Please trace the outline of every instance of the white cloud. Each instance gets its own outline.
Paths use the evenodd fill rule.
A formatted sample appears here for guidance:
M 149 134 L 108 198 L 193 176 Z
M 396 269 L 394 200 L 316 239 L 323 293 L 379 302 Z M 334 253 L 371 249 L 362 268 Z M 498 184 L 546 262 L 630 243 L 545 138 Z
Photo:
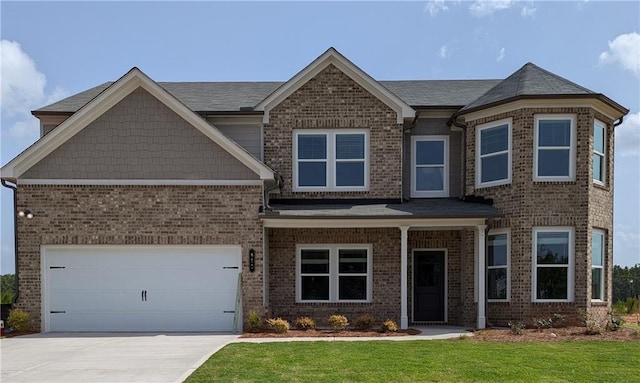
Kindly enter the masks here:
M 469 9 L 474 17 L 482 17 L 490 15 L 497 11 L 504 10 L 510 8 L 513 3 L 512 0 L 476 0 L 470 5 Z
M 530 7 L 525 5 L 525 6 L 522 7 L 521 12 L 521 16 L 524 17 L 534 17 L 537 10 L 538 9 L 534 7 Z
M 505 56 L 505 49 L 504 47 L 500 49 L 498 53 L 498 57 L 497 57 L 496 61 L 499 62 L 503 60 Z
M 436 16 L 440 11 L 448 11 L 449 9 L 446 4 L 444 0 L 431 0 L 433 1 L 428 1 L 426 5 L 425 6 L 425 11 L 429 13 L 432 17 Z
M 438 53 L 439 57 L 445 59 L 450 57 L 452 52 L 451 51 L 447 45 L 446 44 L 442 46 L 441 46 Z
M 623 123 L 619 126 L 615 128 L 615 154 L 623 156 L 640 156 L 640 112 L 636 113 L 632 113 L 624 117 Z
M 32 138 L 34 142 L 39 136 L 39 122 L 35 117 L 30 119 L 16 122 L 14 125 L 9 128 L 8 133 L 10 137 L 17 138 Z
M 622 68 L 631 72 L 640 78 L 640 35 L 636 32 L 626 34 L 622 34 L 616 37 L 613 41 L 609 41 L 609 50 L 601 53 L 599 57 L 599 61 L 601 64 L 616 63 L 622 66 Z
M 618 224 L 614 229 L 614 264 L 624 266 L 632 266 L 640 263 L 640 233 L 637 229 L 635 231 L 628 231 L 622 228 Z
M 22 115 L 30 116 L 30 110 L 61 99 L 67 96 L 68 92 L 62 88 L 57 88 L 50 94 L 45 93 L 46 79 L 45 75 L 37 70 L 35 62 L 23 51 L 21 45 L 17 42 L 5 40 L 0 40 L 0 98 L 1 110 L 9 116 Z
M 21 48 L 20 44 L 16 42 L 1 39 L 0 44 L 1 74 L 0 79 L 1 99 L 1 104 L 2 110 L 10 115 L 27 112 L 29 108 L 34 106 L 44 99 L 44 88 L 46 84 L 46 79 L 44 75 L 37 70 L 34 62 Z

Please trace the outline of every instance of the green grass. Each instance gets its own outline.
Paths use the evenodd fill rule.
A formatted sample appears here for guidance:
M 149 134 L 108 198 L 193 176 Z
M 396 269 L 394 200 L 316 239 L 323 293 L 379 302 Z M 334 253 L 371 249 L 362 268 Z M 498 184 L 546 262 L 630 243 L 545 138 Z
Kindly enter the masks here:
M 215 354 L 187 379 L 186 383 L 209 382 L 451 382 L 624 382 L 638 381 L 638 362 L 640 358 L 640 342 L 612 342 L 596 341 L 574 342 L 522 343 L 472 342 L 463 340 L 424 341 L 291 342 L 283 343 L 236 343 L 227 346 Z

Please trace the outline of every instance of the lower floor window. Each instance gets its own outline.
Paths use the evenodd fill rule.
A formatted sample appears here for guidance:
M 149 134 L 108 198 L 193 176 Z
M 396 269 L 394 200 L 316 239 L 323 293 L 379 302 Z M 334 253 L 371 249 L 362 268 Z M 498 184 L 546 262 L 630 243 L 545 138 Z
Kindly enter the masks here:
M 344 301 L 369 301 L 371 288 L 371 245 L 298 245 L 297 250 L 297 274 L 296 293 L 297 301 L 327 301 L 331 302 Z
M 601 230 L 593 229 L 592 234 L 592 293 L 591 300 L 604 300 L 604 253 L 605 233 Z
M 572 288 L 573 284 L 573 228 L 548 228 L 534 228 L 533 233 L 534 240 L 533 251 L 533 289 L 535 301 L 573 301 L 573 292 Z
M 487 299 L 492 300 L 498 300 L 505 301 L 509 299 L 509 237 L 508 232 L 496 232 L 489 234 L 487 241 L 488 246 L 487 257 Z

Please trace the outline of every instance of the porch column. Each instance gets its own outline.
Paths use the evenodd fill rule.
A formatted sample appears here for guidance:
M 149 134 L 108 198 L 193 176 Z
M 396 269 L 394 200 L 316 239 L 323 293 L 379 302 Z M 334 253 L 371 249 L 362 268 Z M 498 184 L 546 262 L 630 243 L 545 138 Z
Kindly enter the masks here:
M 477 290 L 478 294 L 477 321 L 477 328 L 482 329 L 486 327 L 486 315 L 485 311 L 486 301 L 486 267 L 485 260 L 486 256 L 485 252 L 486 246 L 486 240 L 485 235 L 486 225 L 477 225 L 478 236 L 477 259 L 478 271 Z
M 408 298 L 408 292 L 407 294 L 408 286 L 407 274 L 408 268 L 408 261 L 407 257 L 408 249 L 408 226 L 400 226 L 401 234 L 401 304 L 401 308 L 400 329 L 408 329 L 408 312 L 407 308 Z

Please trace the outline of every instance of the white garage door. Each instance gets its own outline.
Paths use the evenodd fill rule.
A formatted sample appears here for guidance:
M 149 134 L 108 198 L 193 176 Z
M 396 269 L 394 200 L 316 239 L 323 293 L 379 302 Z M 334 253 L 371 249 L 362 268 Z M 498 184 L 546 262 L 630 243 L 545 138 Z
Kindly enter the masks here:
M 241 270 L 241 250 L 239 246 L 221 247 L 199 246 L 66 246 L 45 248 L 42 253 L 43 269 L 43 310 L 46 331 L 232 331 L 236 306 L 238 276 Z

